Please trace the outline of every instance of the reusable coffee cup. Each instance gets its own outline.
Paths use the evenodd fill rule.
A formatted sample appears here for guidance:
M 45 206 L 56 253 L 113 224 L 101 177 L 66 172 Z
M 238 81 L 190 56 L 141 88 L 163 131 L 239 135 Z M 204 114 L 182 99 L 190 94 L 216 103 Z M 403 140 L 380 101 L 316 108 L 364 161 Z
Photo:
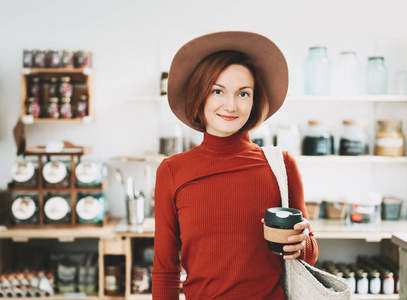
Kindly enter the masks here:
M 300 234 L 303 231 L 299 230 L 294 230 L 293 228 L 295 224 L 300 222 L 304 219 L 301 211 L 296 209 L 288 208 L 276 207 L 266 209 L 264 220 L 265 221 L 264 228 L 264 237 L 268 242 L 269 250 L 278 255 L 285 255 L 293 253 L 291 252 L 286 252 L 282 250 L 285 245 L 293 245 L 298 243 L 288 243 L 287 238 L 292 235 Z

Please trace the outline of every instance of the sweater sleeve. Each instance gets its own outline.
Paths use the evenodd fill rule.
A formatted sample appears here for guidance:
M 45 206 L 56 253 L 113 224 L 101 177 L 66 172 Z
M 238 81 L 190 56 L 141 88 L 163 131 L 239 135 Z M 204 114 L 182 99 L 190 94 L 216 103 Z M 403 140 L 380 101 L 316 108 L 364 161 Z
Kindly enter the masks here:
M 302 178 L 298 168 L 298 166 L 293 156 L 288 153 L 289 152 L 284 152 L 284 158 L 286 166 L 288 181 L 289 195 L 289 199 L 290 207 L 297 209 L 302 211 L 304 218 L 309 219 L 305 204 Z M 306 242 L 305 249 L 301 253 L 300 258 L 302 259 L 311 265 L 315 264 L 317 260 L 319 252 L 319 247 L 317 242 L 313 234 L 312 230 L 310 230 L 309 236 Z
M 180 233 L 177 213 L 175 205 L 173 182 L 173 177 L 166 160 L 158 167 L 156 176 L 155 197 L 155 225 L 154 248 L 154 257 L 152 275 L 152 295 L 154 300 L 164 299 L 168 300 L 179 299 L 180 281 L 180 265 L 179 252 L 181 244 L 180 237 Z

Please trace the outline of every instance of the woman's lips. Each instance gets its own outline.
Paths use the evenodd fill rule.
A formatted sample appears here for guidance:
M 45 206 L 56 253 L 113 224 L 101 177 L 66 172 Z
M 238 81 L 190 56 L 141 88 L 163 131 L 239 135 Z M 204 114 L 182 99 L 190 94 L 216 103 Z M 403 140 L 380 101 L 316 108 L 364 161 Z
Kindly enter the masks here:
M 222 115 L 218 114 L 218 116 L 222 118 L 223 120 L 228 121 L 232 121 L 238 118 L 239 117 L 233 116 Z

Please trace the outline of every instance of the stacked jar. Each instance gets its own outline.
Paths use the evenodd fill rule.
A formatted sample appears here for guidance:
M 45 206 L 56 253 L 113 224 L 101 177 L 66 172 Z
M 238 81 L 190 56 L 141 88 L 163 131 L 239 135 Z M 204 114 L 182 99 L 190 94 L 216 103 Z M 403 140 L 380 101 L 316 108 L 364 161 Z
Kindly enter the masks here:
M 375 140 L 375 155 L 382 156 L 391 156 L 395 157 L 404 155 L 404 148 L 405 140 L 404 136 L 402 132 L 402 120 L 377 120 L 377 126 L 378 124 Z
M 350 156 L 359 155 L 364 155 L 368 154 L 368 142 L 366 133 L 364 128 L 365 122 L 362 120 L 343 120 L 343 131 L 341 135 L 339 146 L 339 155 L 352 155 Z
M 309 120 L 308 123 L 308 129 L 303 139 L 302 150 L 302 155 L 329 155 L 334 154 L 334 139 L 329 129 L 330 121 L 324 120 Z

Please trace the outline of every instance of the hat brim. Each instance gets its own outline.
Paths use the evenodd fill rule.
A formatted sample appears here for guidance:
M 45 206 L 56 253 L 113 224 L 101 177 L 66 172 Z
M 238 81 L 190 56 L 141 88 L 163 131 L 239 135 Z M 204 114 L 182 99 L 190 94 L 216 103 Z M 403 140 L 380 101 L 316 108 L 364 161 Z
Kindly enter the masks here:
M 197 66 L 204 58 L 211 54 L 219 51 L 228 50 L 240 51 L 251 57 L 256 63 L 259 69 L 259 74 L 265 88 L 269 104 L 269 110 L 265 120 L 272 115 L 280 108 L 284 101 L 287 93 L 288 85 L 288 70 L 286 60 L 280 49 L 269 39 L 263 36 L 252 32 L 232 31 L 226 31 L 224 32 L 218 32 L 198 37 L 190 41 L 180 48 L 174 57 L 169 71 L 167 95 L 170 107 L 177 118 L 190 127 L 194 129 L 200 130 L 189 123 L 185 113 L 185 91 L 187 82 Z

